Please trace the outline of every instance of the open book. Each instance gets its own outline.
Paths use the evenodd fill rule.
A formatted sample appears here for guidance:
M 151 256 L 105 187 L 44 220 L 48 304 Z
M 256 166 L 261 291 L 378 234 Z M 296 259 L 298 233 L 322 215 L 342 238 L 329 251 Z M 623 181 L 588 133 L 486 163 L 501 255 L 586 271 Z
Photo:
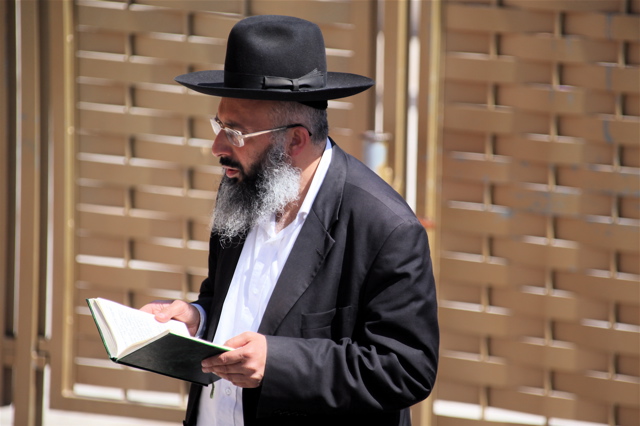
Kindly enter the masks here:
M 233 349 L 228 347 L 216 345 L 208 341 L 191 337 L 185 324 L 179 321 L 171 320 L 165 324 L 155 320 L 154 315 L 102 298 L 86 299 L 110 359 L 115 362 L 206 386 L 220 378 L 214 374 L 201 372 L 201 360 Z

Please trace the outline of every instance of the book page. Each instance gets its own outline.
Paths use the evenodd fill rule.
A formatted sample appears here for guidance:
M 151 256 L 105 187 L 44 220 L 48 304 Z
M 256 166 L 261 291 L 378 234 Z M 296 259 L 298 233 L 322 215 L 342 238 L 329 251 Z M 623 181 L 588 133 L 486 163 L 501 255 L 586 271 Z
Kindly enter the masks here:
M 166 323 L 161 323 L 155 320 L 154 315 L 105 299 L 97 298 L 96 302 L 105 319 L 108 324 L 117 347 L 115 356 L 119 357 L 121 352 L 131 345 L 150 339 L 167 330 L 170 330 L 177 334 L 186 336 L 190 336 L 186 324 L 179 321 L 171 320 Z

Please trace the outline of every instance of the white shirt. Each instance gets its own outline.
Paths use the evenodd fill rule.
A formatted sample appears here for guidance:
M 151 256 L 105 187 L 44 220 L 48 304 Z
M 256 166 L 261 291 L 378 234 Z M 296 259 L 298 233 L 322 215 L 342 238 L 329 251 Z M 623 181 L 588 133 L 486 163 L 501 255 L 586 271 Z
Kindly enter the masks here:
M 213 343 L 222 344 L 245 331 L 257 332 L 267 305 L 280 274 L 314 201 L 328 170 L 332 154 L 332 147 L 328 139 L 324 151 L 306 196 L 295 219 L 283 230 L 277 233 L 275 216 L 253 228 L 247 236 L 224 303 Z M 197 426 L 243 426 L 242 389 L 225 380 L 220 380 L 215 383 L 212 399 L 210 386 L 202 390 Z

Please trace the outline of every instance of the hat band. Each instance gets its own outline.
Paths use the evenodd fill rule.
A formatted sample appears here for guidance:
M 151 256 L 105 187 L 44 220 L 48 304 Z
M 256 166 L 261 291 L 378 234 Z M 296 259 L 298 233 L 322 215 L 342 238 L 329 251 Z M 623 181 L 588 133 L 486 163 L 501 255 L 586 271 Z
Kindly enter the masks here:
M 299 78 L 291 78 L 272 76 L 257 75 L 231 72 L 225 70 L 224 75 L 224 83 L 225 87 L 249 89 L 288 89 L 292 91 L 298 91 L 301 89 L 319 89 L 326 86 L 326 74 L 315 69 L 313 71 Z

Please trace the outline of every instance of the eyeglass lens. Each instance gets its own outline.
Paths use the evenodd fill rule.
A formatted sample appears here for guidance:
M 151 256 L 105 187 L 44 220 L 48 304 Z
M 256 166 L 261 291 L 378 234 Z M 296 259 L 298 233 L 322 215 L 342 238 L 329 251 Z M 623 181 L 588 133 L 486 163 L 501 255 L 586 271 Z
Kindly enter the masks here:
M 235 146 L 240 147 L 244 146 L 244 138 L 235 131 L 222 126 L 219 122 L 217 116 L 210 119 L 215 135 L 219 135 L 220 131 L 224 131 L 227 140 Z

